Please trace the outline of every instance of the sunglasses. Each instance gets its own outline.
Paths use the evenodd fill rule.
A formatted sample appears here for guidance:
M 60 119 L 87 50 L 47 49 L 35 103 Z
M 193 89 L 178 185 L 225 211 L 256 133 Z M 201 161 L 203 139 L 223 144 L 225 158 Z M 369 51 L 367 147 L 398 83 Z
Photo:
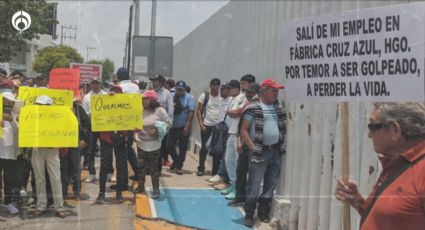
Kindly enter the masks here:
M 383 128 L 384 126 L 384 124 L 382 123 L 370 123 L 366 126 L 368 126 L 369 131 L 373 132 Z

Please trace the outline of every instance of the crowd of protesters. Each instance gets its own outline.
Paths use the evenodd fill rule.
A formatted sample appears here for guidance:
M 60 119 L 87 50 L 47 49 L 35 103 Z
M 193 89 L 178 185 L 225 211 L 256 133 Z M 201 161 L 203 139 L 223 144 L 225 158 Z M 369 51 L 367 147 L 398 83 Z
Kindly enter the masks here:
M 89 85 L 82 86 L 80 96 L 74 98 L 73 111 L 78 119 L 79 127 L 79 146 L 75 148 L 18 148 L 19 112 L 14 104 L 23 104 L 16 98 L 20 86 L 48 88 L 48 75 L 39 75 L 35 80 L 25 77 L 21 72 L 14 72 L 9 75 L 0 68 L 0 92 L 3 97 L 3 136 L 0 140 L 0 171 L 2 180 L 5 206 L 10 214 L 20 213 L 19 207 L 26 200 L 40 215 L 52 207 L 61 218 L 66 217 L 67 199 L 83 200 L 89 198 L 81 194 L 81 170 L 88 170 L 89 174 L 86 183 L 99 182 L 99 192 L 95 203 L 105 203 L 106 182 L 117 182 L 109 187 L 115 191 L 116 202 L 124 202 L 123 191 L 129 190 L 129 179 L 140 182 L 135 193 L 146 193 L 145 184 L 146 176 L 150 174 L 152 181 L 152 189 L 151 198 L 156 199 L 160 197 L 159 180 L 163 167 L 169 167 L 171 172 L 182 176 L 194 118 L 200 127 L 201 145 L 196 176 L 206 176 L 206 161 L 208 156 L 212 157 L 212 177 L 207 180 L 228 199 L 228 206 L 243 206 L 246 214 L 245 219 L 245 226 L 253 226 L 255 213 L 258 205 L 257 215 L 262 222 L 269 222 L 272 198 L 281 169 L 281 156 L 285 153 L 286 115 L 284 104 L 278 101 L 279 90 L 285 87 L 271 78 L 256 84 L 256 77 L 248 73 L 239 79 L 223 82 L 217 78 L 210 79 L 208 88 L 196 100 L 186 82 L 167 79 L 160 75 L 150 78 L 151 83 L 132 81 L 126 68 L 119 68 L 116 75 L 117 79 L 111 85 L 105 86 L 100 79 L 93 79 Z M 97 132 L 92 132 L 90 121 L 91 114 L 90 105 L 92 95 L 141 94 L 143 98 L 143 130 Z M 53 100 L 45 95 L 37 97 L 35 104 L 45 106 L 53 105 Z M 97 177 L 95 165 L 96 155 L 100 156 L 100 171 Z M 26 193 L 29 180 L 32 188 L 30 196 Z M 68 195 L 68 185 L 72 185 L 73 196 Z M 133 174 L 129 175 L 129 164 Z

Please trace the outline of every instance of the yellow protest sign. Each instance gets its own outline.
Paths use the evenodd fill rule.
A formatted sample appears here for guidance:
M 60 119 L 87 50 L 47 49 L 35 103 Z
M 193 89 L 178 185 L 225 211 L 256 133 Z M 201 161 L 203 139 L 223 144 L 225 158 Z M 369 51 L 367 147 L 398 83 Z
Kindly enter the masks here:
M 73 91 L 67 90 L 50 89 L 46 88 L 41 88 L 23 87 L 19 87 L 18 100 L 26 101 L 25 102 L 26 105 L 31 105 L 35 104 L 35 101 L 38 96 L 42 95 L 46 95 L 52 98 L 53 102 L 55 106 L 67 106 L 72 107 L 74 94 Z
M 141 94 L 117 94 L 113 95 L 96 95 L 91 97 L 91 111 L 92 131 L 110 131 L 129 130 L 142 129 L 143 125 L 143 111 L 142 98 Z
M 3 122 L 3 98 L 1 94 L 0 96 L 0 116 L 1 114 L 0 118 L 0 122 Z M 0 131 L 0 137 L 3 137 L 3 129 L 1 126 Z
M 64 106 L 48 106 L 30 105 L 22 108 L 19 117 L 19 124 L 20 128 L 19 137 L 19 147 L 78 147 L 78 121 L 71 108 Z

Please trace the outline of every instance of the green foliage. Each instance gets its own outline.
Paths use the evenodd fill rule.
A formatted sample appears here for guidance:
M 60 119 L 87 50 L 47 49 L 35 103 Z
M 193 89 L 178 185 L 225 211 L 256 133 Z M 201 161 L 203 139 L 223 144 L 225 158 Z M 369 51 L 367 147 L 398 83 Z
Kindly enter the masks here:
M 87 63 L 92 64 L 97 64 L 102 65 L 102 80 L 105 81 L 111 81 L 113 73 L 114 73 L 114 62 L 107 58 L 103 60 L 92 60 Z
M 70 63 L 82 63 L 83 59 L 76 49 L 68 46 L 58 46 L 54 47 L 47 47 L 39 51 L 36 56 L 33 62 L 33 68 L 36 72 L 41 73 L 49 73 L 51 69 L 56 68 L 68 68 L 70 65 Z
M 1 0 L 0 5 L 0 62 L 7 62 L 18 53 L 26 49 L 27 45 L 27 41 L 31 41 L 33 39 L 37 39 L 41 36 L 39 35 L 48 33 L 48 28 L 52 23 L 57 22 L 52 19 L 47 19 L 49 14 L 49 6 L 45 1 L 35 0 Z M 13 26 L 11 21 L 13 14 L 20 10 L 24 10 L 30 14 L 32 22 L 30 28 L 22 32 L 18 32 Z

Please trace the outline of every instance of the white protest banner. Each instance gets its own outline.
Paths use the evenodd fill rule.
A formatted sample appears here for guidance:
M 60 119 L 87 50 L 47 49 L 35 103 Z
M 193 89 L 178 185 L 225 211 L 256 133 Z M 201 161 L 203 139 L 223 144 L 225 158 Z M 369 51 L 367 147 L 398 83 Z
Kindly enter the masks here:
M 294 101 L 381 101 L 386 102 L 425 101 L 424 76 L 424 41 L 425 3 L 419 3 L 410 4 L 360 10 L 316 17 L 299 19 L 287 22 L 283 29 L 283 64 L 284 82 L 286 86 L 287 99 Z

